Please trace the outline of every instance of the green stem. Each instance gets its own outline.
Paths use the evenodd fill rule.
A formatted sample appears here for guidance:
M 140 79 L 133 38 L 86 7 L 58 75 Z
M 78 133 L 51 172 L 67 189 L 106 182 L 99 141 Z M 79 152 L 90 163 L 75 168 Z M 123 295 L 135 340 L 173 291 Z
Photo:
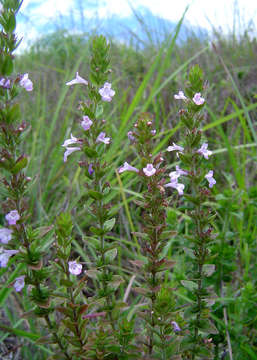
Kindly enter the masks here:
M 70 357 L 62 343 L 57 333 L 52 324 L 48 314 L 44 316 L 44 317 L 49 329 L 52 333 L 58 345 L 65 356 L 67 360 L 72 360 L 72 357 Z

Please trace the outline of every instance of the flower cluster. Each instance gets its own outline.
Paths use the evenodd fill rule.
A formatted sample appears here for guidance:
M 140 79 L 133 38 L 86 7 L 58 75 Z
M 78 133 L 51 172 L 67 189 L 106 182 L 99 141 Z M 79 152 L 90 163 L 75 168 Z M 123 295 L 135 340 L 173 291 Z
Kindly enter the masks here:
M 78 144 L 83 146 L 83 140 L 79 139 L 75 137 L 71 133 L 71 138 L 64 141 L 62 146 L 66 148 L 64 155 L 64 162 L 66 162 L 69 155 L 76 151 L 82 150 L 81 146 L 69 147 L 69 145 Z M 111 87 L 110 83 L 106 82 L 103 87 L 99 89 L 99 93 L 101 96 L 102 101 L 110 102 L 115 94 L 115 91 Z M 82 120 L 80 123 L 84 131 L 89 131 L 94 123 L 88 115 L 83 115 Z M 94 140 L 96 144 L 99 143 L 110 144 L 111 138 L 106 136 L 106 134 L 104 131 L 100 131 Z M 88 81 L 81 77 L 77 71 L 76 73 L 76 77 L 72 80 L 66 83 L 67 87 L 72 85 L 81 84 L 88 85 Z M 102 122 L 104 123 L 104 119 Z
M 201 95 L 201 93 L 195 93 L 192 99 L 192 100 L 194 103 L 194 104 L 199 106 L 204 104 L 205 100 Z M 180 90 L 177 95 L 176 93 L 174 96 L 174 98 L 177 100 L 191 101 L 184 95 L 184 92 Z
M 176 171 L 174 171 L 169 174 L 170 178 L 170 183 L 169 183 L 163 186 L 166 187 L 171 187 L 177 190 L 179 195 L 183 195 L 183 190 L 184 192 L 185 185 L 181 183 L 178 183 L 178 180 L 181 175 L 185 175 L 184 176 L 188 174 L 188 172 L 183 170 L 178 167 L 180 166 L 176 166 Z
M 169 174 L 171 182 L 163 186 L 167 187 L 171 187 L 177 189 L 179 195 L 183 195 L 183 191 L 185 186 L 182 184 L 178 183 L 178 178 L 182 175 L 186 175 L 189 173 L 188 172 L 181 170 L 177 165 L 175 173 L 174 171 Z M 208 150 L 208 143 L 203 143 L 200 148 L 196 151 L 196 153 L 201 155 L 206 159 L 207 159 L 212 155 L 212 151 Z M 184 154 L 184 147 L 178 145 L 173 142 L 173 144 L 167 148 L 167 151 L 172 152 L 172 151 L 176 151 L 177 153 L 177 157 L 179 157 L 179 154 Z M 216 185 L 216 181 L 213 177 L 213 173 L 215 173 L 211 170 L 205 176 L 209 183 L 209 187 L 212 188 L 215 183 Z
M 30 92 L 33 90 L 33 83 L 29 78 L 28 72 L 18 77 L 18 79 L 19 85 L 27 91 Z M 13 81 L 12 82 L 9 78 L 5 78 L 3 76 L 0 80 L 0 87 L 1 87 L 5 89 L 10 89 L 12 85 Z

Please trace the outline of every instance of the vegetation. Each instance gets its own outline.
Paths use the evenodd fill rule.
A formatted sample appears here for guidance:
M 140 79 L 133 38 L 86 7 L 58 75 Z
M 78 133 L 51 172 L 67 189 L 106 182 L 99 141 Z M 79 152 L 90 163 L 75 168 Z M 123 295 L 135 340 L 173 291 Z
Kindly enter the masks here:
M 256 110 L 257 84 L 256 80 L 257 40 L 247 33 L 226 36 L 214 31 L 211 44 L 208 39 L 197 39 L 193 33 L 183 42 L 177 42 L 183 17 L 174 31 L 158 45 L 150 41 L 142 47 L 120 44 L 117 39 L 110 39 L 110 54 L 106 49 L 106 43 L 101 45 L 106 51 L 103 56 L 108 63 L 110 55 L 112 72 L 108 74 L 116 93 L 111 104 L 104 103 L 102 110 L 105 121 L 104 130 L 112 139 L 112 145 L 103 150 L 99 159 L 94 160 L 94 168 L 99 170 L 98 184 L 90 189 L 96 193 L 89 197 L 85 179 L 86 166 L 78 166 L 79 154 L 75 153 L 64 164 L 62 143 L 72 134 L 79 137 L 77 124 L 81 118 L 81 107 L 79 101 L 87 102 L 88 98 L 82 86 L 70 88 L 64 84 L 75 76 L 76 70 L 84 78 L 91 81 L 96 90 L 100 84 L 93 74 L 92 55 L 97 53 L 93 35 L 71 35 L 64 31 L 47 35 L 15 59 L 15 73 L 28 73 L 34 84 L 33 93 L 20 93 L 21 118 L 29 125 L 22 134 L 17 149 L 29 159 L 25 174 L 33 180 L 28 184 L 27 207 L 31 237 L 36 236 L 31 229 L 40 229 L 41 248 L 44 254 L 44 264 L 53 261 L 56 255 L 56 242 L 60 252 L 80 262 L 86 271 L 87 283 L 82 293 L 88 299 L 94 296 L 95 304 L 88 302 L 88 308 L 74 308 L 72 313 L 57 300 L 54 305 L 60 308 L 58 321 L 62 315 L 65 323 L 82 321 L 81 314 L 87 314 L 85 326 L 94 327 L 96 322 L 90 323 L 90 314 L 108 313 L 107 320 L 97 320 L 98 331 L 88 341 L 88 359 L 138 359 L 145 352 L 145 359 L 202 359 L 257 360 L 256 260 L 257 208 L 256 164 L 257 157 Z M 194 266 L 200 250 L 190 238 L 197 218 L 192 213 L 197 200 L 192 196 L 183 201 L 176 191 L 171 191 L 167 205 L 160 209 L 159 217 L 165 207 L 165 241 L 160 241 L 160 252 L 142 268 L 147 256 L 143 246 L 146 233 L 154 244 L 149 228 L 149 219 L 142 209 L 155 207 L 144 191 L 149 184 L 138 179 L 133 172 L 122 175 L 117 171 L 126 161 L 142 168 L 160 151 L 165 158 L 165 169 L 170 172 L 178 162 L 178 158 L 166 154 L 167 147 L 173 143 L 186 144 L 185 126 L 174 94 L 185 87 L 189 70 L 197 63 L 204 72 L 195 76 L 207 81 L 201 85 L 206 101 L 201 122 L 202 139 L 208 139 L 208 144 L 213 153 L 208 162 L 209 169 L 214 169 L 216 183 L 210 197 L 205 200 L 216 216 L 212 226 L 212 237 L 207 239 L 204 246 L 210 245 L 212 267 L 207 268 L 203 284 L 195 295 L 191 279 L 199 283 L 198 270 Z M 4 359 L 46 359 L 54 355 L 53 348 L 46 347 L 48 331 L 44 321 L 30 316 L 36 302 L 26 286 L 21 292 L 14 292 L 11 285 L 17 276 L 24 273 L 24 264 L 14 265 L 11 261 L 8 268 L 0 268 L 1 281 L 0 296 L 1 312 L 0 357 Z M 157 134 L 151 138 L 151 152 L 142 145 L 129 141 L 127 134 L 140 120 L 143 124 L 138 136 L 145 136 L 147 121 L 152 122 Z M 76 304 L 77 293 L 72 293 L 68 269 L 62 264 L 66 282 L 60 285 L 61 271 L 57 269 L 53 282 L 57 292 L 66 288 L 70 304 Z M 155 297 L 152 284 L 155 280 L 153 267 L 160 255 L 167 263 L 160 278 L 162 287 Z M 196 321 L 192 320 L 195 296 L 200 302 L 208 295 L 210 310 L 203 309 Z M 171 321 L 178 323 L 182 332 L 178 337 L 186 341 L 168 341 L 166 335 L 174 338 L 174 328 L 165 326 L 165 316 Z M 94 195 L 99 208 L 111 203 L 112 217 L 94 213 Z M 92 88 L 90 97 L 94 102 L 96 119 L 100 103 Z M 203 311 L 210 324 L 208 329 L 201 329 L 200 321 Z M 102 189 L 101 176 L 108 189 L 103 200 L 96 197 Z M 160 316 L 145 315 L 149 298 L 151 298 L 151 309 Z M 91 228 L 94 214 L 103 233 Z M 1 184 L 1 203 L 6 197 L 6 188 Z M 5 208 L 0 214 L 1 226 L 5 226 Z M 204 342 L 206 348 L 211 354 L 197 352 Z M 105 245 L 99 247 L 94 235 L 99 235 Z M 43 275 L 45 287 L 50 284 L 49 274 Z M 103 155 L 106 172 L 100 175 Z M 100 275 L 93 271 L 97 268 L 106 269 Z M 135 334 L 139 336 L 141 343 L 134 344 Z M 209 335 L 200 338 L 197 329 Z M 35 284 L 35 272 L 34 268 L 30 281 Z M 93 109 L 84 107 L 83 116 Z M 108 327 L 117 335 L 115 342 Z M 193 335 L 193 340 L 186 331 L 188 326 Z M 122 352 L 117 355 L 117 340 Z M 157 203 L 163 201 L 153 192 Z M 111 292 L 108 287 L 117 280 Z M 142 321 L 145 325 L 141 339 Z M 108 233 L 103 227 L 108 222 Z M 168 311 L 167 302 L 173 308 Z M 72 248 L 70 235 L 72 226 Z M 145 293 L 152 290 L 150 297 Z M 193 172 L 189 165 L 186 170 Z M 82 343 L 85 336 L 80 334 Z

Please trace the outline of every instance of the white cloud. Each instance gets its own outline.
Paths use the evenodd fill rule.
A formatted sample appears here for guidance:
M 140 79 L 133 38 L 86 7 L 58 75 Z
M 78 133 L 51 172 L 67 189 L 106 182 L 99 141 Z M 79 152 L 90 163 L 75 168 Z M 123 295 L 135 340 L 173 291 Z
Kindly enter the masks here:
M 249 0 L 217 0 L 213 1 L 209 0 L 92 0 L 91 3 L 95 1 L 96 9 L 86 9 L 87 4 L 87 0 L 81 0 L 82 5 L 84 5 L 84 13 L 85 17 L 93 17 L 97 11 L 99 18 L 105 18 L 116 14 L 122 18 L 132 14 L 131 6 L 135 9 L 143 6 L 148 8 L 156 15 L 172 21 L 178 21 L 182 15 L 187 5 L 191 5 L 186 15 L 186 19 L 189 23 L 210 29 L 213 25 L 216 29 L 220 27 L 224 30 L 228 29 L 232 30 L 234 21 L 237 21 L 236 27 L 238 31 L 241 25 L 244 30 L 251 20 L 257 24 L 257 2 Z M 27 17 L 28 21 L 21 23 L 18 22 L 18 29 L 25 38 L 34 38 L 40 25 L 53 24 L 52 20 L 60 15 L 69 16 L 72 9 L 75 16 L 74 10 L 79 0 L 24 0 L 21 10 L 23 14 Z M 239 12 L 240 16 L 236 16 L 235 4 L 238 4 Z

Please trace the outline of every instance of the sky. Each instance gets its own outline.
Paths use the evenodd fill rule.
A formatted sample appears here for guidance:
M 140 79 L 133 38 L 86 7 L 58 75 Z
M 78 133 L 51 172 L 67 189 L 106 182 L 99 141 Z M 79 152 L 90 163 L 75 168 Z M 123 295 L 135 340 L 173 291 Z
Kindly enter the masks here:
M 18 19 L 18 23 L 17 32 L 25 38 L 34 40 L 40 33 L 40 26 L 45 28 L 49 25 L 53 24 L 56 18 L 67 17 L 73 12 L 74 18 L 76 18 L 76 12 L 79 8 L 79 3 L 82 3 L 84 8 L 84 15 L 88 18 L 92 18 L 97 13 L 99 18 L 104 19 L 113 15 L 118 15 L 122 19 L 132 14 L 131 5 L 135 10 L 145 7 L 151 10 L 153 14 L 175 22 L 179 20 L 187 5 L 190 6 L 185 18 L 188 23 L 206 28 L 210 31 L 213 25 L 217 28 L 221 28 L 223 32 L 232 31 L 235 23 L 237 31 L 244 30 L 251 22 L 257 24 L 257 1 L 253 0 L 23 0 L 21 11 L 21 15 Z

